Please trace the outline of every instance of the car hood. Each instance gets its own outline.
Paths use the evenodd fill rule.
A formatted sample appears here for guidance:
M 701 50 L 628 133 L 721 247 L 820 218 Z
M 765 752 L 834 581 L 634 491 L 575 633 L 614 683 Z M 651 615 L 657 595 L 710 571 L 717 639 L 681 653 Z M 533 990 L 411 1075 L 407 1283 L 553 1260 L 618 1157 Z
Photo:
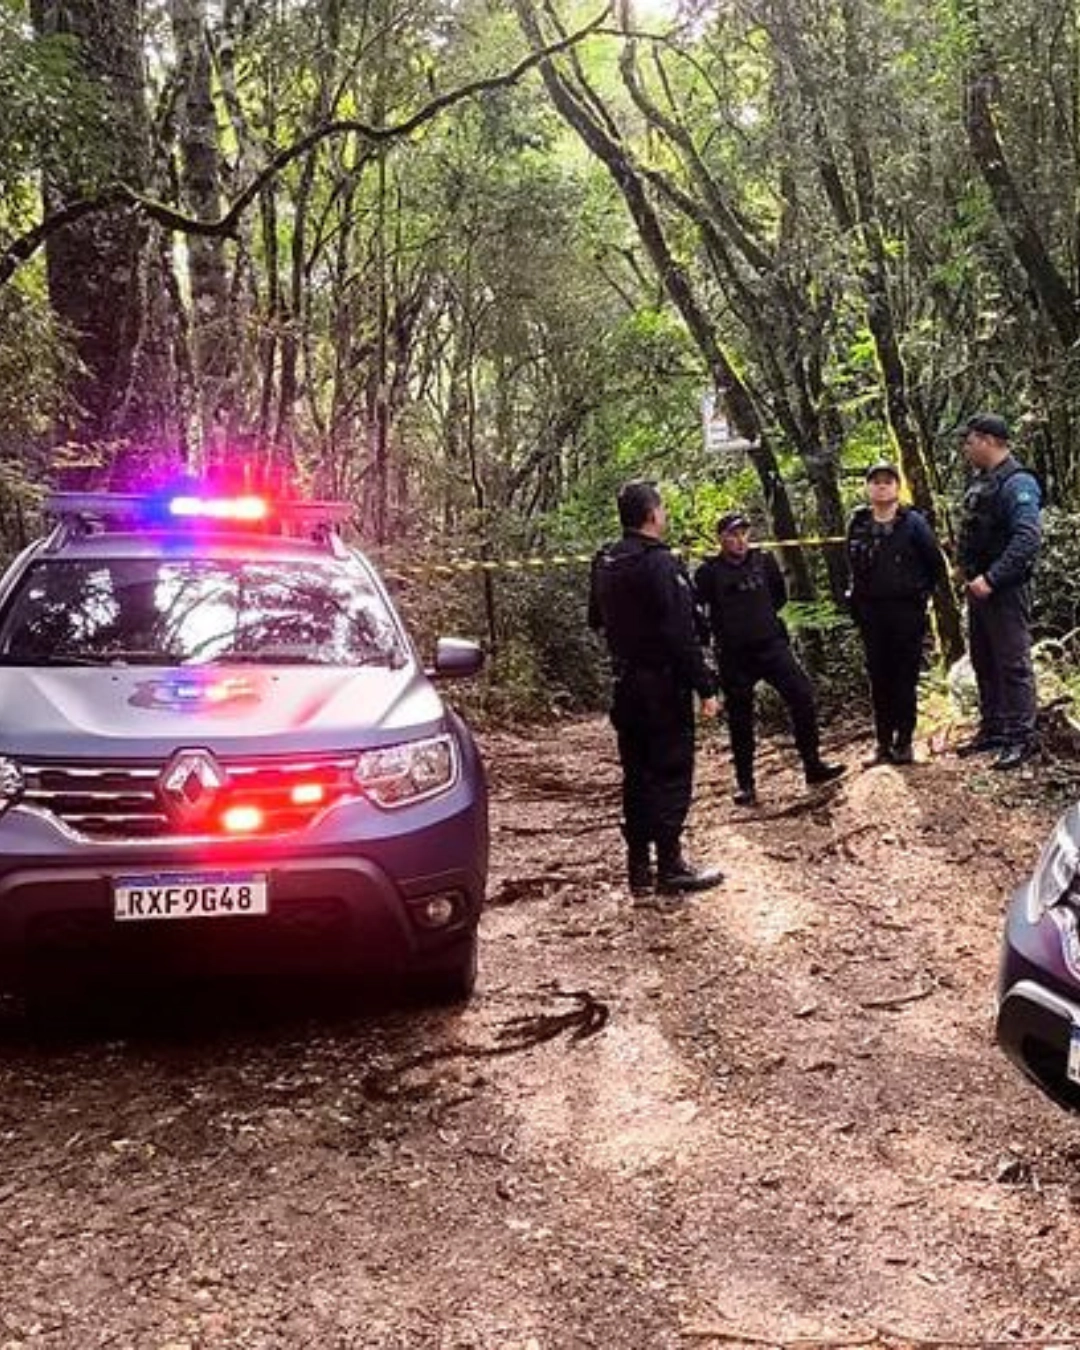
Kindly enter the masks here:
M 268 754 L 327 751 L 388 744 L 439 729 L 445 720 L 442 701 L 424 674 L 411 661 L 400 669 L 370 668 L 227 667 L 162 669 L 145 667 L 0 669 L 0 752 L 22 757 L 41 756 L 81 759 L 158 757 L 182 746 L 208 747 L 219 753 Z

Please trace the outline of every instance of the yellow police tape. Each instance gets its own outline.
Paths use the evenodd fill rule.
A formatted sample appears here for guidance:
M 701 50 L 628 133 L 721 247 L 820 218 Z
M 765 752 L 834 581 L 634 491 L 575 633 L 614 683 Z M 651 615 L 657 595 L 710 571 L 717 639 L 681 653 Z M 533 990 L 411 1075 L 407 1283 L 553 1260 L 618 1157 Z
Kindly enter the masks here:
M 405 565 L 388 565 L 382 568 L 383 576 L 403 580 L 436 576 L 450 577 L 461 574 L 480 573 L 543 571 L 547 569 L 587 565 L 592 562 L 595 552 L 539 555 L 522 558 L 496 559 L 453 559 L 440 563 Z M 787 540 L 771 540 L 756 542 L 752 547 L 775 549 L 823 546 L 846 543 L 845 536 L 813 536 Z M 696 550 L 688 553 L 675 548 L 675 555 L 695 559 L 710 556 L 709 552 Z

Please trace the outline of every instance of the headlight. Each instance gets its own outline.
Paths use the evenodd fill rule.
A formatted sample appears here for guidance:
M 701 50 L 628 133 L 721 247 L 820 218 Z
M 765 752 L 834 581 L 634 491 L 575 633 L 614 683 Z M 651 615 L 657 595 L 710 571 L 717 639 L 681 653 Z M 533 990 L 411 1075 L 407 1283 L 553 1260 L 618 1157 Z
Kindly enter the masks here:
M 24 787 L 24 782 L 22 772 L 18 764 L 14 760 L 0 756 L 0 812 L 20 796 Z
M 363 752 L 359 755 L 355 769 L 355 776 L 366 795 L 378 805 L 387 808 L 402 806 L 447 790 L 455 782 L 457 775 L 457 756 L 452 738 L 446 735 Z
M 1074 890 L 1080 871 L 1080 807 L 1074 806 L 1059 820 L 1038 861 L 1029 888 L 1028 915 L 1030 922 L 1037 922 L 1051 908 L 1056 905 Z

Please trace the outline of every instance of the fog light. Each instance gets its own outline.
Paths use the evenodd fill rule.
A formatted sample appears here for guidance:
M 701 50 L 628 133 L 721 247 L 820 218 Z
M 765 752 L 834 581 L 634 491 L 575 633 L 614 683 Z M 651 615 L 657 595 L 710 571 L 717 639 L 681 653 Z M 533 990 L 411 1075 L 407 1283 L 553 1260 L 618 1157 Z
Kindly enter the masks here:
M 459 892 L 446 892 L 427 897 L 417 907 L 417 916 L 426 927 L 435 928 L 444 928 L 454 921 L 458 914 L 461 897 Z
M 226 809 L 222 817 L 222 824 L 225 831 L 232 834 L 239 834 L 256 832 L 262 828 L 264 821 L 264 814 L 259 807 L 252 805 L 237 805 Z
M 8 803 L 16 799 L 23 792 L 24 784 L 22 772 L 19 766 L 14 760 L 0 756 L 0 811 Z

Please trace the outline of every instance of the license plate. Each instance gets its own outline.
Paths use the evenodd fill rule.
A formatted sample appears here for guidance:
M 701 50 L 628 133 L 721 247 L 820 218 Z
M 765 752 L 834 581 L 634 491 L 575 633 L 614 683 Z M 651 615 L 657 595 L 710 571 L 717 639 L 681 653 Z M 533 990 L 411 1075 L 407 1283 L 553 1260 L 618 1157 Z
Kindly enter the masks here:
M 113 882 L 114 916 L 117 921 L 134 921 L 248 916 L 268 914 L 268 892 L 266 875 L 259 873 L 238 872 L 206 874 L 159 874 L 115 877 Z
M 1070 1030 L 1070 1040 L 1067 1065 L 1067 1077 L 1072 1083 L 1080 1084 L 1080 1026 L 1073 1024 Z

